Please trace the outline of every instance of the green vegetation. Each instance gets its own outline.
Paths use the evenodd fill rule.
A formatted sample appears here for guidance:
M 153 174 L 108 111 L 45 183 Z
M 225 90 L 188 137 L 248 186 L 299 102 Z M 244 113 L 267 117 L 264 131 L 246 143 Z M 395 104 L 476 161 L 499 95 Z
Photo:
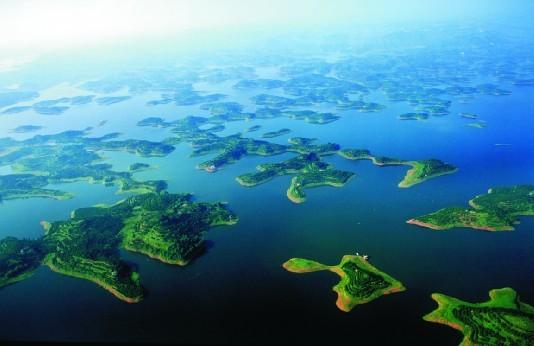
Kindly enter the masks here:
M 166 183 L 162 181 L 137 181 L 132 178 L 132 172 L 116 172 L 111 169 L 111 165 L 98 162 L 104 159 L 99 153 L 104 150 L 119 150 L 128 152 L 141 156 L 164 156 L 174 150 L 173 146 L 167 144 L 142 140 L 127 140 L 123 141 L 111 140 L 118 135 L 113 133 L 97 138 L 86 137 L 87 131 L 68 131 L 52 135 L 39 135 L 23 141 L 5 139 L 2 146 L 3 152 L 0 156 L 0 165 L 11 165 L 16 174 L 0 176 L 0 198 L 4 200 L 19 198 L 43 197 L 59 199 L 65 199 L 73 196 L 62 191 L 46 189 L 46 185 L 77 181 L 83 181 L 108 185 L 115 184 L 119 187 L 119 192 L 157 192 L 166 188 Z
M 428 119 L 429 115 L 428 113 L 422 113 L 424 112 L 416 113 L 412 113 L 414 112 L 410 113 L 405 113 L 400 115 L 399 118 L 401 120 L 424 120 Z
M 344 171 L 336 170 L 329 168 L 323 170 L 312 167 L 311 171 L 307 169 L 291 179 L 291 184 L 287 191 L 287 196 L 293 203 L 303 203 L 306 198 L 304 191 L 305 188 L 317 187 L 326 185 L 336 187 L 343 187 L 347 182 L 355 173 Z
M 516 292 L 511 288 L 493 289 L 489 292 L 490 300 L 482 303 L 470 303 L 438 293 L 432 294 L 432 298 L 438 303 L 438 308 L 422 318 L 427 321 L 447 325 L 462 332 L 464 337 L 460 345 L 534 345 L 534 307 L 520 301 Z
M 129 166 L 129 171 L 132 172 L 138 172 L 150 168 L 150 165 L 145 163 L 134 163 Z
M 283 128 L 277 131 L 267 132 L 262 135 L 263 138 L 272 138 L 288 134 L 292 131 L 291 130 L 287 128 Z
M 485 121 L 480 120 L 478 121 L 469 123 L 466 125 L 472 127 L 477 128 L 485 128 L 487 126 Z
M 235 102 L 219 102 L 215 103 L 202 104 L 199 109 L 208 110 L 209 110 L 212 115 L 217 115 L 237 113 L 241 113 L 243 108 L 239 103 Z
M 277 109 L 284 108 L 291 106 L 295 104 L 295 100 L 289 98 L 278 96 L 266 94 L 260 94 L 252 97 L 252 101 L 257 105 L 269 107 Z
M 459 227 L 465 227 L 490 231 L 502 231 L 513 230 L 518 216 L 530 216 L 534 215 L 534 185 L 519 185 L 515 186 L 489 189 L 487 194 L 480 195 L 469 201 L 471 208 L 455 207 L 450 207 L 442 209 L 432 213 L 406 221 L 412 224 L 437 230 L 444 230 Z
M 402 283 L 376 268 L 369 263 L 366 256 L 352 255 L 344 255 L 339 265 L 329 266 L 310 260 L 298 258 L 290 259 L 282 265 L 286 270 L 296 273 L 305 273 L 326 270 L 336 273 L 341 279 L 339 283 L 332 288 L 338 295 L 336 303 L 337 307 L 341 310 L 347 312 L 351 310 L 357 305 L 367 303 L 384 295 L 404 291 L 405 289 Z
M 462 118 L 471 119 L 477 119 L 477 114 L 465 112 L 460 112 L 459 114 Z
M 399 183 L 399 187 L 406 188 L 422 182 L 428 179 L 440 176 L 442 175 L 451 174 L 457 171 L 457 168 L 451 165 L 436 159 L 427 159 L 429 160 L 413 161 L 406 162 L 413 167 L 407 173 L 403 180 Z
M 293 111 L 286 111 L 288 110 L 281 112 L 281 116 L 282 115 L 291 119 L 298 120 L 303 120 L 308 123 L 313 124 L 326 124 L 337 120 L 341 117 L 335 115 L 331 113 L 321 113 L 309 110 Z
M 0 240 L 0 287 L 15 283 L 29 277 L 40 264 L 44 256 L 43 250 L 39 241 L 29 240 L 20 240 L 13 237 L 8 237 Z
M 287 150 L 285 146 L 264 141 L 241 137 L 239 134 L 225 137 L 218 137 L 212 142 L 209 141 L 203 145 L 198 143 L 192 155 L 196 156 L 210 153 L 215 151 L 220 153 L 214 158 L 198 165 L 198 169 L 203 169 L 208 172 L 214 172 L 219 169 L 228 164 L 236 162 L 244 156 L 249 155 L 269 156 L 283 153 Z
M 279 163 L 271 164 L 262 164 L 257 167 L 259 172 L 244 174 L 237 177 L 236 179 L 241 185 L 250 187 L 258 185 L 266 182 L 277 176 L 292 174 L 296 175 L 292 180 L 290 186 L 287 191 L 287 196 L 293 203 L 301 203 L 305 201 L 305 196 L 304 189 L 324 185 L 339 187 L 343 186 L 354 174 L 351 172 L 342 171 L 333 169 L 332 166 L 322 161 L 320 157 L 317 153 L 311 152 L 307 154 L 303 154 Z
M 0 240 L 0 286 L 19 281 L 29 276 L 41 262 L 57 272 L 67 275 L 92 281 L 103 287 L 122 300 L 133 303 L 142 299 L 144 292 L 138 273 L 133 265 L 122 260 L 118 248 L 123 247 L 130 251 L 138 252 L 167 263 L 185 265 L 203 249 L 203 235 L 211 226 L 235 224 L 238 218 L 221 203 L 192 203 L 190 194 L 172 194 L 164 193 L 149 193 L 130 197 L 114 205 L 78 209 L 73 211 L 68 221 L 42 222 L 46 232 L 43 238 L 35 240 L 18 240 L 11 237 Z
M 376 166 L 408 165 L 413 167 L 409 170 L 408 170 L 403 180 L 397 185 L 402 188 L 406 188 L 425 181 L 431 178 L 437 177 L 442 175 L 451 174 L 457 171 L 457 168 L 440 160 L 435 159 L 431 159 L 415 161 L 409 161 L 381 156 L 373 156 L 369 150 L 365 149 L 342 149 L 337 153 L 341 156 L 350 160 L 371 160 Z

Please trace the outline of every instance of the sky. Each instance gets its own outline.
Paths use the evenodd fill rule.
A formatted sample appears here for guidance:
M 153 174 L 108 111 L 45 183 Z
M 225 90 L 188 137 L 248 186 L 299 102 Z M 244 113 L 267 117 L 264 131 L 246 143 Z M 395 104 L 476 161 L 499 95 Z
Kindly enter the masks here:
M 32 50 L 77 47 L 128 39 L 168 35 L 193 35 L 194 30 L 204 30 L 243 29 L 257 27 L 277 29 L 324 25 L 348 24 L 373 25 L 384 23 L 450 20 L 468 18 L 502 17 L 524 12 L 527 5 L 532 9 L 534 1 L 520 0 L 386 0 L 173 0 L 0 0 L 0 50 Z

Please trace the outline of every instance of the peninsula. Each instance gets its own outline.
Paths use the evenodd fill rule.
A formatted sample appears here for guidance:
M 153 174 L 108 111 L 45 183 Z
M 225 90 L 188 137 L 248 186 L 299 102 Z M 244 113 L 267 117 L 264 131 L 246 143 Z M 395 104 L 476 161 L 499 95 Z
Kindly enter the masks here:
M 480 195 L 469 201 L 469 208 L 455 206 L 444 208 L 432 213 L 406 221 L 408 223 L 436 230 L 445 230 L 460 227 L 464 227 L 489 231 L 509 231 L 514 229 L 513 225 L 517 223 L 517 216 L 530 216 L 534 215 L 534 185 L 517 185 L 510 187 L 502 187 L 489 189 L 487 194 Z
M 516 292 L 511 288 L 493 289 L 489 292 L 490 300 L 482 303 L 470 303 L 438 293 L 432 294 L 432 299 L 438 303 L 438 308 L 422 318 L 427 321 L 446 325 L 458 330 L 465 336 L 460 345 L 532 345 L 534 341 L 534 307 L 520 301 Z
M 327 270 L 335 273 L 341 278 L 340 282 L 333 287 L 338 296 L 336 303 L 337 307 L 341 310 L 347 312 L 351 310 L 357 305 L 367 303 L 384 295 L 403 291 L 406 289 L 401 282 L 396 280 L 390 276 L 371 265 L 368 261 L 367 256 L 353 255 L 345 255 L 338 265 L 330 266 L 311 260 L 299 258 L 292 258 L 283 264 L 283 268 L 291 272 L 298 273 L 306 273 Z

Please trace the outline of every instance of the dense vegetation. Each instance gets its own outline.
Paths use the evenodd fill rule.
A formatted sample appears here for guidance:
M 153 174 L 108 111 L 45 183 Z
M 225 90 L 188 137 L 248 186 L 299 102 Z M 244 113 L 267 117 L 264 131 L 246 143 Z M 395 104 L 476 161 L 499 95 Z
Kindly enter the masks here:
M 81 180 L 105 185 L 116 184 L 121 192 L 157 192 L 166 188 L 166 183 L 162 181 L 147 181 L 141 182 L 133 179 L 131 172 L 118 172 L 113 170 L 110 164 L 98 162 L 103 160 L 100 152 L 106 150 L 119 150 L 146 157 L 163 156 L 173 151 L 174 147 L 167 144 L 142 140 L 127 140 L 123 141 L 113 140 L 118 134 L 113 133 L 97 138 L 86 137 L 88 131 L 67 131 L 51 135 L 38 135 L 23 141 L 16 141 L 8 138 L 0 142 L 0 148 L 5 152 L 0 157 L 0 165 L 11 165 L 16 174 L 12 174 L 0 176 L 0 199 L 6 199 L 41 197 L 64 199 L 72 197 L 69 193 L 45 188 L 47 185 Z
M 534 341 L 534 307 L 520 301 L 516 292 L 510 288 L 490 290 L 490 300 L 482 303 L 469 303 L 441 294 L 435 293 L 431 296 L 439 305 L 437 309 L 425 316 L 424 319 L 430 322 L 445 324 L 461 331 L 465 335 L 461 345 L 532 345 Z
M 450 207 L 442 209 L 432 213 L 409 220 L 408 222 L 433 229 L 443 230 L 458 227 L 466 227 L 491 231 L 497 231 L 514 230 L 513 226 L 518 216 L 522 216 L 534 215 L 534 185 L 518 185 L 510 187 L 502 187 L 490 189 L 487 194 L 481 195 L 476 197 L 469 202 L 471 208 L 455 207 Z
M 342 258 L 340 264 L 333 266 L 329 266 L 310 260 L 299 258 L 293 258 L 284 263 L 283 266 L 287 271 L 298 273 L 305 273 L 326 270 L 333 272 L 339 275 L 342 280 L 332 289 L 339 295 L 336 304 L 340 310 L 349 311 L 357 305 L 367 303 L 385 294 L 404 291 L 405 289 L 401 283 L 385 273 L 381 272 L 369 263 L 366 258 L 367 257 L 347 255 Z
M 221 203 L 192 203 L 190 194 L 171 194 L 164 192 L 136 195 L 109 207 L 104 206 L 76 209 L 69 220 L 43 223 L 46 231 L 44 237 L 36 240 L 18 240 L 11 237 L 0 240 L 0 286 L 21 280 L 29 275 L 41 262 L 60 273 L 93 281 L 108 290 L 119 298 L 128 302 L 136 302 L 142 299 L 143 293 L 139 275 L 134 265 L 121 259 L 119 248 L 123 247 L 128 250 L 142 253 L 167 263 L 184 265 L 201 250 L 203 243 L 203 234 L 211 226 L 234 224 L 238 219 Z

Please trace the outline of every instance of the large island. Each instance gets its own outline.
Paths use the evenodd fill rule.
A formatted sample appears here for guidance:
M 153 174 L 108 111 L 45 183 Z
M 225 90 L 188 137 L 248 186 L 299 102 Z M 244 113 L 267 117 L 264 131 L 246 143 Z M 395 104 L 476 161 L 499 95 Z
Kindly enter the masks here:
M 354 255 L 345 255 L 338 265 L 330 266 L 311 260 L 299 258 L 293 258 L 284 263 L 283 266 L 286 270 L 296 273 L 306 273 L 327 270 L 336 273 L 341 279 L 339 283 L 332 288 L 338 295 L 336 303 L 337 307 L 341 310 L 347 312 L 351 310 L 357 305 L 367 303 L 378 298 L 383 295 L 404 291 L 405 287 L 401 283 L 385 273 L 380 271 L 369 263 L 366 256 Z
M 480 195 L 469 201 L 470 208 L 456 206 L 444 208 L 432 213 L 408 220 L 407 223 L 436 230 L 445 230 L 460 227 L 464 227 L 489 231 L 508 231 L 514 229 L 514 224 L 518 223 L 517 216 L 530 216 L 534 215 L 534 185 L 518 185 L 510 187 L 502 187 L 489 189 L 487 194 Z
M 11 237 L 0 240 L 0 287 L 25 279 L 42 263 L 59 273 L 92 281 L 109 291 L 121 300 L 131 303 L 139 302 L 145 296 L 139 274 L 134 265 L 122 260 L 119 249 L 123 248 L 127 250 L 140 253 L 169 264 L 185 265 L 202 251 L 204 243 L 203 235 L 211 226 L 235 224 L 238 218 L 221 203 L 202 203 L 192 202 L 190 194 L 173 194 L 163 193 L 148 193 L 130 197 L 111 206 L 101 206 L 78 209 L 72 212 L 71 218 L 65 221 L 42 222 L 45 232 L 44 237 L 34 240 L 21 240 Z
M 511 288 L 493 289 L 489 292 L 490 300 L 482 303 L 470 303 L 438 293 L 432 294 L 432 298 L 438 303 L 438 308 L 424 317 L 426 321 L 447 325 L 462 332 L 464 337 L 460 345 L 534 345 L 534 307 L 520 301 L 516 292 Z

